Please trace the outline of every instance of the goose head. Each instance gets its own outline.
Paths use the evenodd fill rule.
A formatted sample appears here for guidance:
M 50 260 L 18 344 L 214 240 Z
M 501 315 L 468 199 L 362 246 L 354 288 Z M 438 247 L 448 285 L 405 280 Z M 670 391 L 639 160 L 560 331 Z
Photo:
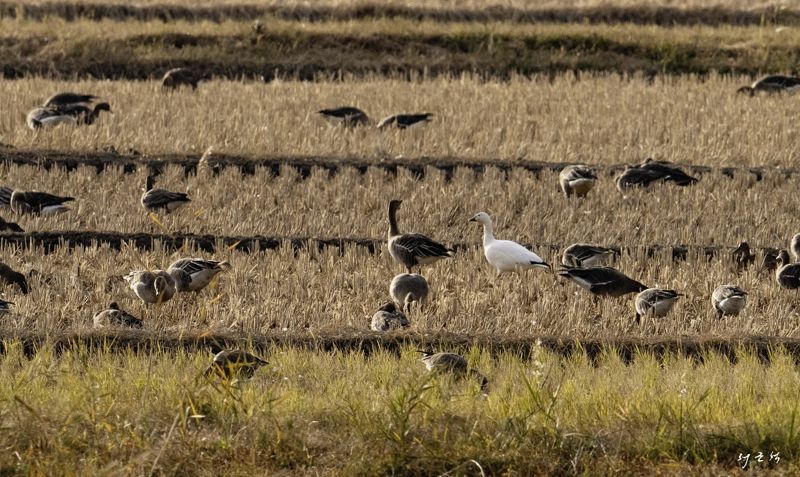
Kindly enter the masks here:
M 101 111 L 105 111 L 111 113 L 112 111 L 110 107 L 110 104 L 106 102 L 103 102 L 96 104 L 94 108 L 95 114 L 97 114 Z
M 146 179 L 145 190 L 145 191 L 149 191 L 153 188 L 154 182 L 154 176 L 150 175 L 148 175 Z
M 478 222 L 484 225 L 491 225 L 492 222 L 490 217 L 487 213 L 483 212 L 480 212 L 476 214 L 468 221 L 472 222 Z
M 739 245 L 733 252 L 733 254 L 738 255 L 740 254 L 744 256 L 749 256 L 751 251 L 750 247 L 748 242 L 744 241 L 739 244 Z
M 402 200 L 394 199 L 389 202 L 389 211 L 393 213 L 400 209 L 401 203 L 402 205 Z

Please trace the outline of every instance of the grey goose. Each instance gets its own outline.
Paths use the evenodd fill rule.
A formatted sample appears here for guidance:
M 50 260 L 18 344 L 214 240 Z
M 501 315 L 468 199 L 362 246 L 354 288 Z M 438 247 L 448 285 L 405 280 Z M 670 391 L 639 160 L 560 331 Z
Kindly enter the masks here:
M 747 293 L 741 288 L 735 285 L 728 284 L 718 286 L 713 292 L 711 299 L 713 308 L 719 319 L 724 315 L 738 315 L 746 305 L 747 297 Z
M 769 94 L 785 92 L 794 93 L 800 86 L 800 78 L 782 75 L 769 75 L 759 79 L 749 86 L 743 86 L 738 89 L 736 93 L 746 94 L 752 97 L 757 93 L 761 92 Z
M 410 323 L 406 316 L 402 311 L 398 310 L 395 304 L 390 302 L 381 306 L 372 316 L 370 330 L 383 332 L 397 330 L 409 327 Z
M 210 80 L 210 74 L 202 74 L 192 69 L 183 67 L 169 69 L 163 76 L 161 82 L 163 88 L 176 89 L 182 86 L 190 86 L 195 91 L 200 81 Z
M 18 215 L 27 214 L 31 214 L 48 215 L 60 213 L 70 209 L 64 203 L 76 200 L 72 197 L 66 196 L 59 196 L 48 193 L 36 191 L 24 191 L 16 190 L 11 194 L 10 205 L 13 212 Z
M 327 119 L 338 123 L 345 127 L 351 128 L 358 126 L 365 126 L 369 124 L 370 120 L 366 113 L 359 108 L 348 106 L 319 110 L 318 113 Z
M 390 295 L 397 306 L 401 306 L 405 312 L 409 312 L 411 303 L 415 302 L 421 304 L 425 302 L 429 293 L 429 286 L 427 281 L 422 275 L 403 273 L 395 276 L 391 282 L 389 288 Z
M 219 352 L 213 357 L 212 362 L 209 367 L 205 370 L 204 375 L 207 377 L 215 375 L 229 380 L 235 378 L 250 379 L 259 368 L 269 363 L 267 361 L 248 352 L 236 349 L 238 350 L 223 350 Z
M 778 256 L 777 261 L 778 268 L 775 271 L 777 283 L 782 287 L 788 289 L 795 289 L 800 288 L 800 263 L 791 263 L 789 255 L 785 250 L 781 250 Z
M 142 205 L 148 212 L 155 213 L 160 211 L 164 211 L 168 213 L 172 212 L 191 200 L 186 193 L 174 192 L 160 188 L 154 188 L 154 176 L 148 174 L 145 184 L 145 191 L 141 197 L 140 201 Z
M 16 285 L 24 295 L 25 294 L 29 293 L 29 286 L 25 275 L 12 269 L 11 267 L 4 263 L 0 262 L 0 283 L 8 285 Z
M 225 261 L 206 260 L 201 258 L 183 258 L 174 262 L 168 267 L 167 272 L 173 279 L 177 292 L 198 292 L 205 288 L 214 278 L 218 274 L 229 269 L 231 265 Z
M 432 113 L 416 113 L 414 114 L 397 114 L 389 116 L 381 120 L 376 126 L 377 129 L 383 129 L 392 126 L 398 129 L 405 129 L 419 123 L 431 121 Z
M 143 321 L 120 308 L 117 302 L 112 302 L 107 309 L 101 311 L 94 315 L 93 320 L 93 328 L 119 327 L 124 327 L 137 329 L 141 329 L 143 325 Z
M 616 178 L 615 182 L 618 189 L 623 192 L 632 188 L 646 188 L 655 183 L 660 182 L 669 182 L 679 186 L 688 186 L 698 182 L 697 178 L 691 176 L 684 172 L 682 168 L 668 161 L 657 161 L 647 157 L 643 163 L 633 166 L 627 166 L 623 173 Z
M 580 243 L 570 245 L 563 251 L 561 261 L 562 265 L 572 267 L 586 267 L 603 265 L 609 257 L 613 256 L 616 252 L 612 249 L 600 246 Z
M 130 273 L 124 277 L 133 292 L 146 304 L 161 304 L 171 299 L 176 292 L 174 282 L 171 276 L 163 270 L 155 270 L 153 271 L 135 271 Z
M 619 271 L 611 267 L 564 267 L 558 272 L 559 276 L 570 279 L 582 288 L 596 295 L 605 296 L 620 297 L 632 293 L 641 292 L 649 287 L 631 278 Z
M 585 197 L 594 186 L 597 180 L 596 172 L 587 166 L 583 165 L 569 165 L 562 169 L 559 175 L 559 184 L 563 193 L 569 198 L 573 195 L 580 198 Z
M 419 350 L 422 355 L 421 361 L 425 364 L 428 371 L 434 373 L 448 373 L 460 378 L 469 376 L 475 378 L 480 384 L 481 389 L 484 391 L 488 388 L 489 382 L 487 378 L 476 369 L 470 368 L 466 359 L 459 355 L 454 353 L 441 352 L 435 353 L 429 350 Z
M 430 264 L 444 258 L 452 257 L 452 251 L 448 249 L 442 244 L 431 239 L 424 235 L 416 233 L 401 234 L 398 229 L 396 214 L 400 207 L 402 200 L 390 200 L 388 208 L 389 231 L 388 236 L 388 249 L 393 259 L 407 268 L 410 275 L 414 266 Z
M 674 290 L 668 289 L 649 288 L 637 294 L 635 298 L 634 306 L 636 311 L 635 318 L 636 324 L 640 323 L 641 317 L 645 316 L 662 317 L 667 315 L 677 301 L 682 295 Z

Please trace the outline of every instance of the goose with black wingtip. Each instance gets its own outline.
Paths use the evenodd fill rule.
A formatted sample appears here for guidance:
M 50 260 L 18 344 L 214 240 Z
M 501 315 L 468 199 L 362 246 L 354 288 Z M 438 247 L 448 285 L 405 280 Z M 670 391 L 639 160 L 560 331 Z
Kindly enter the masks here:
M 551 266 L 535 253 L 518 243 L 508 240 L 497 240 L 494 235 L 492 219 L 486 212 L 479 212 L 471 218 L 469 222 L 477 222 L 483 225 L 483 243 L 484 255 L 489 264 L 495 268 L 498 275 L 508 272 L 516 272 L 530 268 L 545 268 L 550 270 Z
M 595 295 L 604 296 L 620 297 L 632 293 L 642 292 L 649 287 L 629 277 L 615 268 L 609 267 L 563 267 L 558 273 L 559 276 L 570 279 L 579 286 Z
M 396 214 L 402 204 L 402 200 L 390 200 L 388 208 L 389 231 L 388 236 L 388 249 L 393 259 L 407 268 L 409 274 L 413 273 L 413 267 L 430 264 L 442 259 L 451 257 L 453 252 L 443 245 L 422 234 L 414 233 L 400 233 L 397 221 Z

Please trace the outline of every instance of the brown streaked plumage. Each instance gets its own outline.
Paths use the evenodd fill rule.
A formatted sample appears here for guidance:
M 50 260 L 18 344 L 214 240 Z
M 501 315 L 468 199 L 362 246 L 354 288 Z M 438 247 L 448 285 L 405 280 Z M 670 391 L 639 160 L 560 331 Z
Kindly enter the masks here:
M 444 258 L 452 257 L 452 251 L 448 249 L 442 244 L 431 239 L 425 235 L 413 233 L 407 234 L 400 234 L 395 214 L 403 201 L 393 200 L 389 202 L 388 211 L 389 228 L 388 237 L 388 246 L 390 254 L 394 260 L 405 266 L 411 275 L 413 266 L 429 264 Z
M 572 267 L 583 267 L 600 266 L 604 264 L 608 258 L 614 255 L 615 251 L 609 248 L 587 244 L 579 243 L 571 245 L 564 250 L 561 261 L 562 265 Z
M 153 188 L 154 182 L 154 176 L 148 175 L 145 185 L 145 191 L 141 197 L 140 201 L 143 207 L 149 212 L 155 213 L 160 211 L 164 211 L 168 213 L 172 212 L 191 200 L 186 193 L 174 192 L 160 188 Z
M 711 298 L 712 306 L 716 313 L 719 319 L 724 315 L 738 315 L 746 305 L 747 297 L 747 293 L 741 288 L 735 285 L 729 284 L 721 285 L 714 290 Z
M 600 295 L 616 297 L 620 297 L 630 293 L 641 292 L 649 287 L 631 278 L 619 271 L 611 267 L 564 267 L 557 273 L 561 276 L 571 280 L 581 287 L 596 295 Z

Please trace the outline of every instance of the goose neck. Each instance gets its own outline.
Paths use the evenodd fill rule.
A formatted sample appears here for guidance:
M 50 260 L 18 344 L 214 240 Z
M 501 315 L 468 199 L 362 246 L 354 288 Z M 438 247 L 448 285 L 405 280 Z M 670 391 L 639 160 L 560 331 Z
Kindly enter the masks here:
M 388 210 L 389 232 L 390 237 L 396 236 L 400 234 L 396 218 L 396 208 L 390 205 Z
M 484 232 L 483 237 L 484 245 L 485 245 L 494 241 L 495 239 L 493 233 L 493 226 L 491 222 L 484 222 L 483 227 L 484 225 Z

